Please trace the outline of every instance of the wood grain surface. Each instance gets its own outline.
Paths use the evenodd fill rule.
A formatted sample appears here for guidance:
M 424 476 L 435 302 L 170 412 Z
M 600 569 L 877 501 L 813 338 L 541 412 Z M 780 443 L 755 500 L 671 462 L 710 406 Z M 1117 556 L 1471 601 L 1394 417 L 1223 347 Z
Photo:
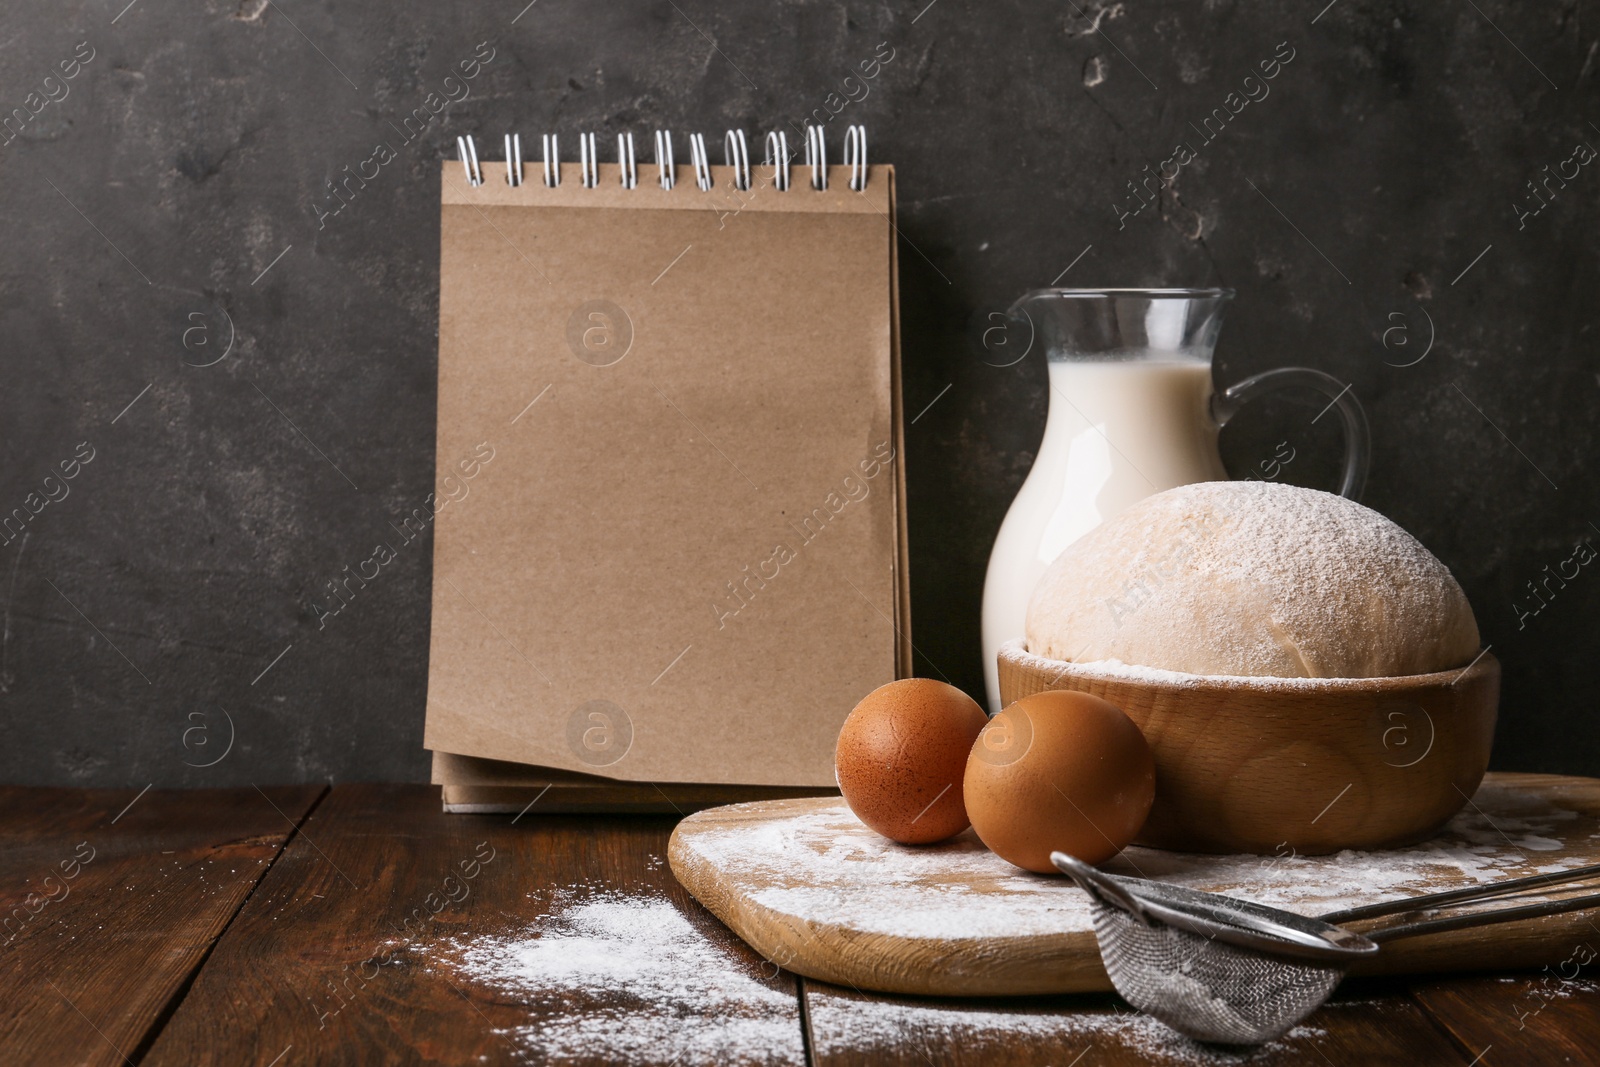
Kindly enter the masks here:
M 1584 964 L 1600 946 L 1600 931 L 1589 928 L 1548 971 L 1448 977 L 1350 979 L 1330 1002 L 1282 1040 L 1255 1050 L 1224 1050 L 1189 1043 L 1107 994 L 989 999 L 886 996 L 797 978 L 743 945 L 675 883 L 663 865 L 670 817 L 448 816 L 439 812 L 437 791 L 423 787 L 339 786 L 318 799 L 319 787 L 185 793 L 0 790 L 0 885 L 12 920 L 0 964 L 0 1063 L 150 1064 L 620 1063 L 668 1067 L 747 1062 L 822 1065 L 1186 1065 L 1545 1064 L 1588 1062 L 1599 1038 L 1600 984 Z M 529 986 L 510 986 L 460 965 L 454 948 L 576 936 L 572 907 L 587 901 L 622 915 L 621 940 L 592 939 L 575 946 L 588 955 L 660 960 L 640 976 L 596 985 L 567 961 Z M 460 864 L 486 847 L 493 855 L 467 879 Z M 745 991 L 757 1017 L 717 991 Z M 448 900 L 449 871 L 467 891 Z M 682 991 L 661 1003 L 662 985 Z M 677 933 L 661 937 L 663 915 Z
M 933 846 L 898 846 L 863 828 L 840 800 L 813 799 L 750 803 L 698 813 L 679 823 L 669 851 L 674 872 L 701 902 L 764 955 L 803 975 L 859 988 L 918 995 L 979 996 L 1104 991 L 1111 988 L 1101 963 L 1086 897 L 1067 881 L 1018 871 L 992 855 L 970 834 Z M 1111 869 L 1230 894 L 1309 915 L 1385 900 L 1600 862 L 1600 780 L 1508 774 L 1491 776 L 1444 833 L 1426 843 L 1400 850 L 1331 856 L 1229 857 L 1132 848 L 1109 863 Z M 1372 975 L 1557 964 L 1592 930 L 1588 913 L 1574 913 L 1396 941 L 1361 969 Z
M 151 791 L 0 788 L 0 907 L 4 907 L 4 933 L 0 940 L 0 1062 L 119 1064 L 139 1058 L 148 1037 L 179 998 L 216 940 L 269 867 L 298 822 L 324 790 L 320 785 L 255 790 Z
M 1412 987 L 1412 997 L 1467 1051 L 1486 1065 L 1512 1064 L 1536 1066 L 1593 1063 L 1600 1045 L 1600 968 L 1581 962 L 1600 960 L 1600 931 L 1591 930 L 1587 937 L 1576 940 L 1563 960 L 1534 974 L 1480 975 L 1418 980 Z
M 804 1061 L 796 980 L 763 961 L 694 903 L 665 868 L 670 817 L 493 816 L 444 814 L 435 788 L 355 785 L 333 788 L 230 930 L 150 1053 L 150 1065 L 228 1064 L 558 1062 L 699 1062 L 797 1064 Z M 563 975 L 534 990 L 479 981 L 447 960 L 452 949 L 488 938 L 530 939 L 583 900 L 657 909 L 640 915 L 631 946 L 600 940 L 573 947 L 590 955 L 562 958 Z M 663 1006 L 627 980 L 626 968 L 670 946 L 651 943 L 664 907 L 682 916 L 702 942 L 691 954 L 701 970 L 682 976 L 682 993 Z M 699 1004 L 727 1005 L 714 991 L 758 988 L 774 993 L 747 998 L 765 1017 L 741 1019 L 775 1039 L 743 1056 L 728 1054 L 732 1020 Z M 597 954 L 619 957 L 622 974 L 606 989 L 580 979 Z

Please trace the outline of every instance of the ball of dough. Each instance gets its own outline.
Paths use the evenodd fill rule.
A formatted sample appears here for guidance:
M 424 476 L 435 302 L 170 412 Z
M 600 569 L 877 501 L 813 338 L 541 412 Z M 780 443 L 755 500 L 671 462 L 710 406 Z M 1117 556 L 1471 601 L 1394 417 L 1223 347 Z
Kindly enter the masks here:
M 1080 662 L 1106 660 L 1194 674 L 1267 677 L 1372 678 L 1428 673 L 1466 666 L 1479 652 L 1479 631 L 1464 593 L 1447 568 L 1406 531 L 1376 511 L 1334 494 L 1270 482 L 1236 481 L 1186 485 L 1144 499 L 1071 544 L 1050 566 L 1034 591 L 1026 620 L 1028 650 L 1038 656 Z

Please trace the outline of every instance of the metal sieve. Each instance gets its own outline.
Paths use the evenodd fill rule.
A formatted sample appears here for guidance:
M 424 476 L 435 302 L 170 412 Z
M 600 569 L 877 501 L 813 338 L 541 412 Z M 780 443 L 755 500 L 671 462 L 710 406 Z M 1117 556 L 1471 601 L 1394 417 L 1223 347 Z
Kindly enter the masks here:
M 1568 883 L 1600 874 L 1600 865 L 1396 900 L 1312 918 L 1231 897 L 1134 877 L 1108 874 L 1057 851 L 1051 861 L 1092 897 L 1094 926 L 1104 966 L 1116 990 L 1132 1005 L 1198 1041 L 1254 1045 L 1280 1036 L 1326 1001 L 1352 963 L 1378 954 L 1381 942 L 1600 906 L 1600 894 L 1553 899 L 1486 912 L 1417 920 L 1359 934 L 1336 924 L 1436 908 Z

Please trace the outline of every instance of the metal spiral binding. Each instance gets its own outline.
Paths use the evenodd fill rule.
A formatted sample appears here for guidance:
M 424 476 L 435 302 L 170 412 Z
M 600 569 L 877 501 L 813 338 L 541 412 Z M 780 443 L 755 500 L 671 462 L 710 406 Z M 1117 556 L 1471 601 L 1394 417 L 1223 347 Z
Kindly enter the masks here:
M 690 140 L 692 162 L 695 170 L 697 186 L 702 191 L 710 191 L 713 187 L 709 161 L 703 134 L 696 133 L 691 135 Z
M 665 190 L 671 190 L 675 184 L 675 169 L 671 131 L 655 130 L 655 139 L 656 159 L 658 166 L 660 187 Z
M 808 125 L 806 131 L 806 163 L 811 172 L 811 188 L 825 192 L 828 186 L 826 145 L 821 127 Z
M 849 168 L 849 189 L 860 193 L 867 187 L 869 172 L 866 129 L 862 124 L 846 127 L 843 164 Z M 752 171 L 745 132 L 741 129 L 726 130 L 723 143 L 725 163 L 732 171 L 734 188 L 747 192 L 752 186 Z M 781 192 L 791 189 L 791 155 L 785 131 L 771 131 L 765 136 L 766 156 L 762 164 L 773 166 L 772 185 Z M 811 125 L 806 128 L 805 164 L 809 170 L 811 187 L 821 192 L 828 189 L 827 147 L 822 127 Z M 657 129 L 654 134 L 658 180 L 662 190 L 672 190 L 677 184 L 671 131 Z M 632 131 L 616 136 L 621 185 L 629 190 L 638 187 L 638 170 Z M 598 187 L 600 171 L 595 133 L 579 134 L 581 181 L 585 188 Z M 709 193 L 715 186 L 703 133 L 690 135 L 691 157 L 698 189 Z M 520 134 L 504 135 L 506 176 L 507 185 L 520 188 L 525 180 Z M 484 176 L 473 136 L 458 136 L 458 151 L 468 182 L 475 187 L 483 185 Z M 560 186 L 561 176 L 557 134 L 542 135 L 544 184 L 551 189 Z
M 579 134 L 580 148 L 580 171 L 583 185 L 587 188 L 595 188 L 598 184 L 598 162 L 595 135 L 591 133 Z
M 764 162 L 773 166 L 773 180 L 775 188 L 780 191 L 787 191 L 790 187 L 789 163 L 791 158 L 785 131 L 774 131 L 768 133 L 766 140 L 766 150 L 767 156 Z
M 560 165 L 558 151 L 557 135 L 547 133 L 543 138 L 544 176 L 544 184 L 548 187 L 558 187 L 560 183 Z
M 468 135 L 464 137 L 458 136 L 458 151 L 460 159 L 463 164 L 469 184 L 475 187 L 483 184 L 482 173 L 472 136 Z
M 847 126 L 844 152 L 845 162 L 850 168 L 849 189 L 860 192 L 865 190 L 867 179 L 867 141 L 865 127 L 861 125 Z
M 505 139 L 507 182 L 513 187 L 519 187 L 523 182 L 523 165 L 520 142 L 520 134 L 506 134 Z
M 633 134 L 629 132 L 625 134 L 619 134 L 617 140 L 621 183 L 624 188 L 631 189 L 637 187 L 637 168 L 635 156 Z
M 751 177 L 747 144 L 743 130 L 730 130 L 725 131 L 724 146 L 725 163 L 734 169 L 734 187 L 742 192 L 750 189 Z

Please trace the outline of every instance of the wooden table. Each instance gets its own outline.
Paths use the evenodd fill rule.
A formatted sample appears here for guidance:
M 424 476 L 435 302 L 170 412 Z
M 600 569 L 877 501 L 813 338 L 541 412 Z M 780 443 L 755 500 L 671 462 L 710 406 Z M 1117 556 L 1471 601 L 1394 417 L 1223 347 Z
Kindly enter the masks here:
M 1351 984 L 1288 1038 L 1258 1051 L 1226 1052 L 1189 1044 L 1109 995 L 996 1003 L 879 997 L 801 979 L 756 956 L 686 895 L 664 864 L 672 818 L 444 815 L 434 787 L 352 785 L 209 791 L 0 789 L 0 892 L 6 912 L 0 957 L 0 1063 L 92 1064 L 517 1063 L 735 1063 L 853 1065 L 1224 1063 L 1397 1064 L 1545 1064 L 1593 1062 L 1600 1044 L 1600 985 L 1577 967 L 1600 950 L 1600 928 L 1564 970 Z

